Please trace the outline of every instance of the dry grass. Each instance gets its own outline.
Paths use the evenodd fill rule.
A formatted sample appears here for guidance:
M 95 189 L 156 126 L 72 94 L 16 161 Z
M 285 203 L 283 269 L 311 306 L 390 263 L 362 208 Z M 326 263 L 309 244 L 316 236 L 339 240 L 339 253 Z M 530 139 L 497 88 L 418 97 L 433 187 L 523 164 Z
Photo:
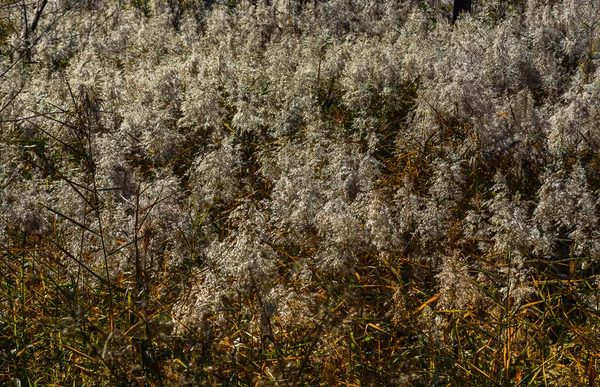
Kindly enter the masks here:
M 308 260 L 315 249 L 311 246 L 274 245 L 281 282 L 313 299 L 309 316 L 288 329 L 277 316 L 268 314 L 262 286 L 254 283 L 249 290 L 224 299 L 218 316 L 210 316 L 203 322 L 207 328 L 218 318 L 227 322 L 217 330 L 190 328 L 174 336 L 172 306 L 186 296 L 185 290 L 194 279 L 184 267 L 171 266 L 166 255 L 158 265 L 147 265 L 149 236 L 141 231 L 145 217 L 162 198 L 143 208 L 139 205 L 143 190 L 135 193 L 135 234 L 128 241 L 106 241 L 102 229 L 94 230 L 49 207 L 56 216 L 82 235 L 95 233 L 102 247 L 103 264 L 89 264 L 84 256 L 69 252 L 56 230 L 31 235 L 17 229 L 8 229 L 0 247 L 0 379 L 5 385 L 38 386 L 169 386 L 173 385 L 280 386 L 338 385 L 342 386 L 387 385 L 418 386 L 597 386 L 597 355 L 600 351 L 597 268 L 581 269 L 588 257 L 572 255 L 563 261 L 543 262 L 525 250 L 527 276 L 521 284 L 511 283 L 513 264 L 509 251 L 492 260 L 478 250 L 476 241 L 467 244 L 457 228 L 448 227 L 449 247 L 461 253 L 472 291 L 479 296 L 460 309 L 441 309 L 436 265 L 419 255 L 428 248 L 413 235 L 402 253 L 383 258 L 379 251 L 365 251 L 358 255 L 358 264 L 340 276 L 327 275 L 314 268 L 310 285 L 295 283 L 289 274 L 297 261 Z M 398 136 L 412 110 L 418 82 L 406 85 L 406 95 L 395 102 L 373 99 L 370 114 L 377 117 L 381 139 L 376 156 L 383 167 L 377 190 L 384 196 L 391 196 L 409 176 L 416 194 L 424 192 L 432 173 L 430 160 L 442 154 L 444 146 L 460 143 L 472 134 L 468 125 L 440 115 L 440 132 L 423 143 Z M 100 186 L 96 188 L 90 129 L 101 102 L 86 93 L 69 114 L 80 136 L 77 144 L 61 144 L 90 180 L 89 189 L 82 193 L 90 217 L 101 218 L 102 198 Z M 468 168 L 465 198 L 453 212 L 458 218 L 472 206 L 472 198 L 491 198 L 491 170 L 510 170 L 510 156 L 485 164 L 480 159 Z M 355 113 L 344 107 L 333 85 L 317 94 L 324 119 L 350 140 Z M 196 226 L 211 221 L 221 239 L 230 233 L 226 217 L 239 203 L 227 206 L 221 202 L 221 207 L 193 209 Z M 245 175 L 259 174 L 260 153 L 273 144 L 257 138 L 244 139 Z M 120 253 L 106 247 L 119 244 L 134 251 L 130 270 L 115 278 L 110 276 L 109 256 Z M 177 233 L 186 240 L 191 263 L 202 268 L 201 245 L 193 231 L 187 238 L 181 229 Z M 255 179 L 255 199 L 269 198 L 270 183 Z M 42 168 L 50 179 L 61 179 L 61 174 L 47 165 L 30 163 L 31 168 Z M 530 289 L 526 302 L 515 302 L 517 285 Z M 151 164 L 139 164 L 141 172 L 153 169 Z M 534 193 L 540 182 L 528 181 Z M 52 140 L 42 134 L 39 141 Z

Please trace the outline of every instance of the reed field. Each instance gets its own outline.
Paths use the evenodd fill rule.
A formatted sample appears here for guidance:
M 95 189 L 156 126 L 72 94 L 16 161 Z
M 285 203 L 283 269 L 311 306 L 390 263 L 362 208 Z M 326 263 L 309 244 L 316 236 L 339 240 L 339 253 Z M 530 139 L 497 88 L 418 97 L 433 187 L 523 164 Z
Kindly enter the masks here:
M 453 0 L 0 0 L 0 386 L 516 386 L 600 386 L 600 52 L 600 2 L 592 0 L 472 0 L 472 10 L 452 22 Z

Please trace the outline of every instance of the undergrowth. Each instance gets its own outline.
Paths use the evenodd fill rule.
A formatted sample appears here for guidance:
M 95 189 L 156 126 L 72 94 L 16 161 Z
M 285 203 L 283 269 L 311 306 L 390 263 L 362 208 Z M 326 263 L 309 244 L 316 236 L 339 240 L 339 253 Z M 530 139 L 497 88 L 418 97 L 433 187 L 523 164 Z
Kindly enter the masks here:
M 40 6 L 0 1 L 1 96 L 0 107 L 0 383 L 17 386 L 174 386 L 183 385 L 276 386 L 597 386 L 600 311 L 598 197 L 600 192 L 597 59 L 597 6 L 565 1 L 474 2 L 473 13 L 448 24 L 449 2 L 296 1 L 279 4 L 256 1 L 77 1 Z M 39 20 L 33 30 L 23 12 Z

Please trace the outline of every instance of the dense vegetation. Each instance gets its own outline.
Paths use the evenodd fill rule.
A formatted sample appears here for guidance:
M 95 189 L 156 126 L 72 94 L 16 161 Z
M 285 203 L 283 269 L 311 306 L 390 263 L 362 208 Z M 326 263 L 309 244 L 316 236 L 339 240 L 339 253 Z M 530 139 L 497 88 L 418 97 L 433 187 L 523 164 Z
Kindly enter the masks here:
M 338 385 L 461 386 L 598 386 L 600 366 L 600 221 L 600 57 L 596 50 L 600 37 L 600 4 L 592 0 L 513 0 L 473 1 L 472 13 L 452 22 L 452 0 L 0 0 L 0 384 L 20 386 Z

